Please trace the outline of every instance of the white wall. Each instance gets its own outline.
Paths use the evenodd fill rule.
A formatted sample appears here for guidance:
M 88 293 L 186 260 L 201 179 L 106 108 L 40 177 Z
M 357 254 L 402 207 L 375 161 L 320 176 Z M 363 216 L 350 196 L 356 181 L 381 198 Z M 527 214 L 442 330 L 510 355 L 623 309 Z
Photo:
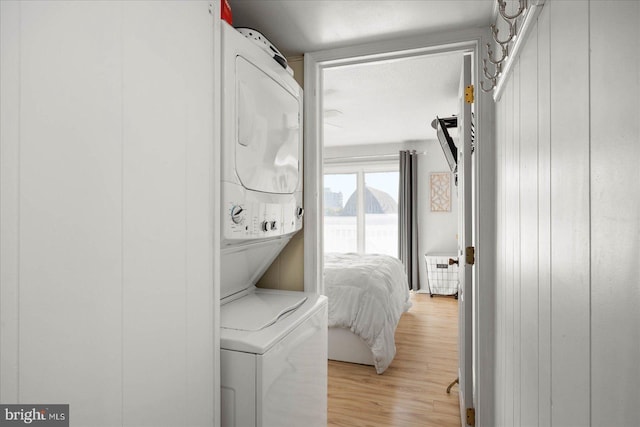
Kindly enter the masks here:
M 418 161 L 419 198 L 418 202 L 419 230 L 419 240 L 418 247 L 420 259 L 419 277 L 421 290 L 428 291 L 428 285 L 426 264 L 424 258 L 424 254 L 446 253 L 456 257 L 458 249 L 457 245 L 458 225 L 458 204 L 457 189 L 454 176 L 450 173 L 451 179 L 451 212 L 432 212 L 430 198 L 430 174 L 440 172 L 451 172 L 439 142 L 435 139 L 425 142 L 424 152 L 426 153 L 419 156 Z
M 217 418 L 217 298 L 214 287 L 215 221 L 218 209 L 214 207 L 214 22 L 207 2 L 0 2 L 1 11 L 1 175 L 0 403 L 69 403 L 71 426 L 214 425 Z
M 496 425 L 624 426 L 635 425 L 640 417 L 640 310 L 638 247 L 640 240 L 640 199 L 638 163 L 640 159 L 640 45 L 640 3 L 633 1 L 570 1 L 548 0 L 497 105 L 497 217 L 496 396 Z

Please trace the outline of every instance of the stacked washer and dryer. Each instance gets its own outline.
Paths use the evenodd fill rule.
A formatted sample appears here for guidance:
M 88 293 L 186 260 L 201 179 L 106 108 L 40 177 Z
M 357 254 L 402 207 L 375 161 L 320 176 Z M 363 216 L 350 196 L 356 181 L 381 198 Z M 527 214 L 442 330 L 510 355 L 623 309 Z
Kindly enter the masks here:
M 222 21 L 223 139 L 222 143 L 221 200 L 222 209 L 221 288 L 221 418 L 223 427 L 274 426 L 326 426 L 327 383 L 327 298 L 313 293 L 258 289 L 255 284 L 295 233 L 302 228 L 302 90 L 285 66 L 275 60 L 266 49 Z

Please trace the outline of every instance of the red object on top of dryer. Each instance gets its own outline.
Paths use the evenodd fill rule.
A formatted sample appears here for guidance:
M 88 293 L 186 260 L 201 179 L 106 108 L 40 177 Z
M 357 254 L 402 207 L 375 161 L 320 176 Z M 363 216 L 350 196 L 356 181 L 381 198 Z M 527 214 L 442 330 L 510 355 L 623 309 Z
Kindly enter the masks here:
M 228 0 L 222 0 L 221 3 L 221 18 L 226 21 L 229 25 L 232 25 L 232 12 Z

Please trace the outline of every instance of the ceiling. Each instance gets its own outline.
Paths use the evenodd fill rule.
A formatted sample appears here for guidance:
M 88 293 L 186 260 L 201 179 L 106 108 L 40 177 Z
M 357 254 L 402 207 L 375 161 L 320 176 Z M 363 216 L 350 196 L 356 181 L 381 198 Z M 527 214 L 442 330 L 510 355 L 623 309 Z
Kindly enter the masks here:
M 492 17 L 495 0 L 228 0 L 232 10 L 234 27 L 251 27 L 260 32 L 286 56 L 300 55 L 304 53 L 390 39 L 438 32 L 488 26 Z
M 447 116 L 457 112 L 458 85 L 462 61 L 461 54 L 443 54 L 326 69 L 324 77 L 325 146 L 407 142 L 435 138 L 435 132 L 429 125 L 436 115 Z M 233 15 L 234 27 L 252 27 L 260 32 L 286 56 L 399 38 L 488 26 L 493 17 L 495 0 L 341 0 L 229 0 Z
M 447 117 L 458 112 L 458 92 L 463 53 L 448 53 L 372 63 L 327 69 L 324 74 L 324 146 L 333 146 L 409 142 L 436 138 L 435 130 L 429 125 L 436 116 Z

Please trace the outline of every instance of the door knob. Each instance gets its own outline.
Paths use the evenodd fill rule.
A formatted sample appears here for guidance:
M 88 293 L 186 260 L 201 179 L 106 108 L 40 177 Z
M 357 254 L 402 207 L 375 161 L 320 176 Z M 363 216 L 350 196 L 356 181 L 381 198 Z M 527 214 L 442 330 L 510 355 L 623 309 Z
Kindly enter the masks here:
M 449 265 L 454 265 L 454 264 L 458 265 L 459 263 L 458 259 L 449 258 L 449 262 L 448 260 Z

